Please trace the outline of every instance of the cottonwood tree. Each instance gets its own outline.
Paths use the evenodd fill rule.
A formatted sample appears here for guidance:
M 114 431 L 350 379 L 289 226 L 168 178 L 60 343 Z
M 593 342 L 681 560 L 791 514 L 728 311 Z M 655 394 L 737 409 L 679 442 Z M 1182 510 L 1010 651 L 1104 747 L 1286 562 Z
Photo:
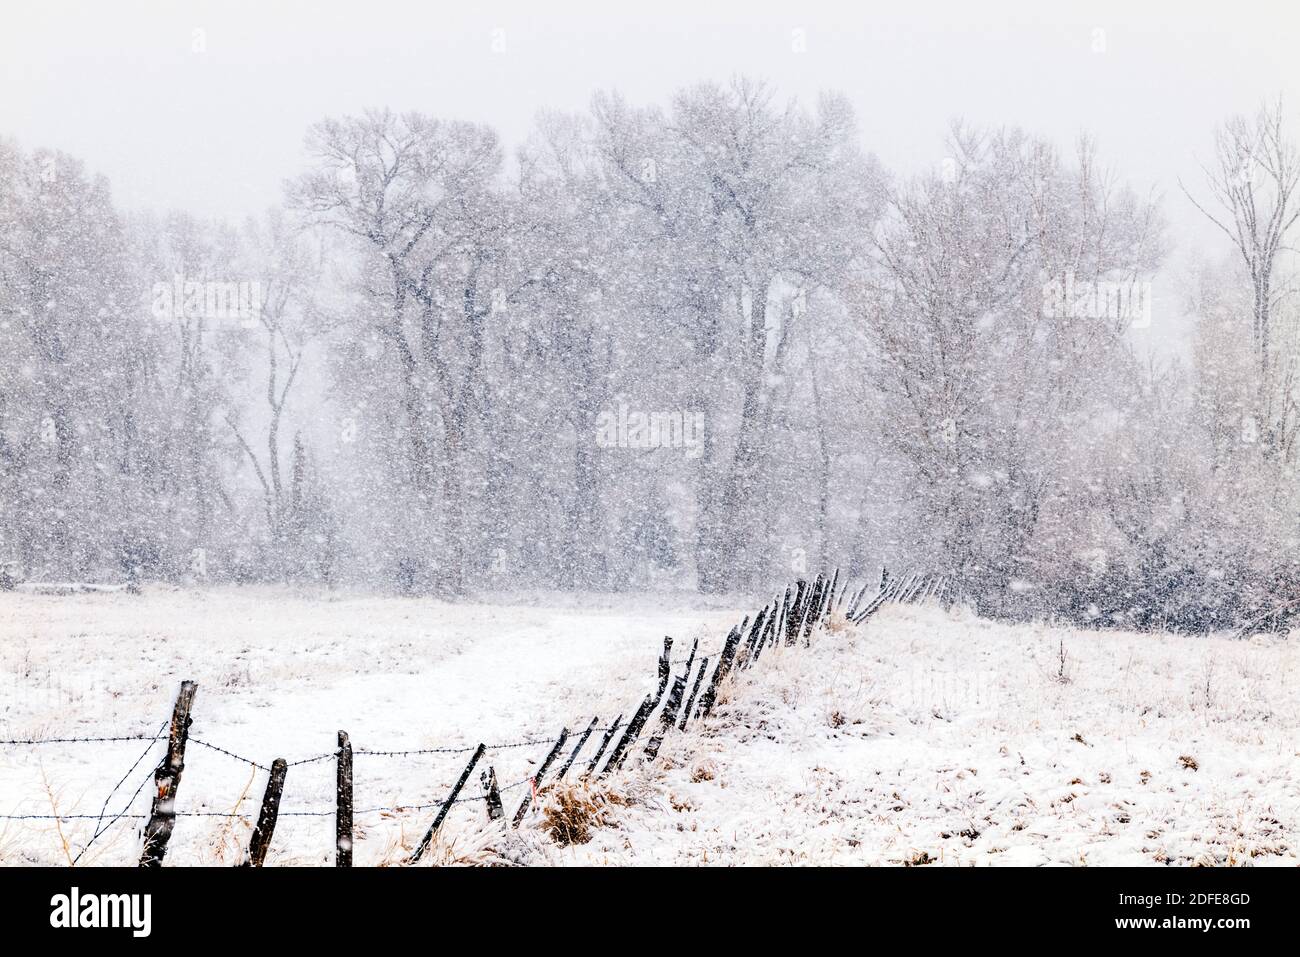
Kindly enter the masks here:
M 357 334 L 373 333 L 384 348 L 378 365 L 395 364 L 400 423 L 394 423 L 393 439 L 412 502 L 429 520 L 441 513 L 441 561 L 435 584 L 453 595 L 464 590 L 467 483 L 486 389 L 485 348 L 493 325 L 544 278 L 544 267 L 516 259 L 512 252 L 526 240 L 531 225 L 518 217 L 519 207 L 500 187 L 501 153 L 496 134 L 483 125 L 437 120 L 420 114 L 377 111 L 314 125 L 307 139 L 315 167 L 292 184 L 289 203 L 316 222 L 344 231 L 365 255 L 363 271 L 368 308 L 359 310 L 354 321 Z M 407 556 L 408 576 L 414 576 L 423 556 Z
M 225 410 L 224 418 L 254 475 L 263 496 L 267 547 L 260 560 L 269 566 L 260 573 L 279 578 L 303 570 L 307 552 L 318 552 L 314 566 L 327 567 L 332 556 L 314 547 L 308 538 L 333 535 L 321 493 L 315 487 L 315 474 L 301 430 L 295 430 L 291 444 L 284 439 L 291 397 L 301 389 L 308 350 L 315 339 L 329 334 L 332 317 L 315 301 L 322 285 L 320 255 L 299 227 L 280 211 L 272 210 L 262 221 L 250 220 L 242 233 L 241 275 L 257 285 L 258 308 L 245 333 L 247 360 L 253 367 L 247 378 L 247 388 L 262 399 L 245 415 L 236 407 Z
M 1160 220 L 1153 206 L 1118 188 L 1099 170 L 1091 144 L 1083 142 L 1071 167 L 1049 146 L 1014 130 L 982 132 L 956 127 L 951 135 L 949 174 L 926 176 L 895 190 L 872 264 L 862 274 L 854 303 L 867 331 L 865 346 L 887 415 L 884 438 L 902 466 L 920 526 L 930 531 L 929 561 L 993 609 L 1012 589 L 1030 589 L 1035 573 L 1023 556 L 1060 475 L 1058 464 L 1073 443 L 1086 438 L 1094 386 L 1122 352 L 1131 316 L 1094 314 L 1072 299 L 1047 309 L 1049 283 L 1128 282 L 1150 274 L 1161 253 Z
M 843 98 L 824 96 L 814 115 L 790 105 L 777 108 L 771 89 L 760 83 L 741 78 L 726 86 L 704 84 L 678 92 L 668 113 L 631 107 L 614 95 L 597 96 L 593 109 L 597 143 L 611 200 L 630 213 L 631 248 L 642 283 L 643 309 L 656 320 L 657 332 L 687 342 L 694 388 L 683 405 L 706 416 L 707 429 L 697 482 L 695 554 L 698 583 L 704 591 L 725 590 L 753 577 L 750 545 L 765 516 L 744 515 L 744 504 L 753 498 L 768 444 L 774 368 L 790 340 L 791 323 L 783 321 L 779 302 L 794 289 L 805 294 L 835 282 L 869 232 L 877 209 L 878 179 L 874 163 L 858 150 L 852 112 Z
M 80 162 L 62 153 L 42 150 L 29 154 L 0 141 L 0 439 L 0 560 L 17 561 L 28 575 L 91 575 L 112 559 L 112 538 L 130 519 L 119 497 L 122 476 L 137 467 L 133 429 L 140 382 L 136 377 L 139 341 L 121 221 L 113 208 L 105 180 L 88 176 Z
M 1296 376 L 1296 356 L 1276 350 L 1274 313 L 1285 295 L 1293 292 L 1293 279 L 1281 272 L 1284 253 L 1288 250 L 1300 215 L 1300 152 L 1286 129 L 1282 98 L 1263 106 L 1252 119 L 1232 117 L 1216 133 L 1214 162 L 1204 167 L 1209 199 L 1199 201 L 1185 185 L 1182 189 L 1194 205 L 1231 241 L 1248 275 L 1251 303 L 1251 333 L 1256 369 L 1256 413 L 1262 433 L 1260 447 L 1275 453 L 1294 430 L 1295 400 L 1292 387 Z

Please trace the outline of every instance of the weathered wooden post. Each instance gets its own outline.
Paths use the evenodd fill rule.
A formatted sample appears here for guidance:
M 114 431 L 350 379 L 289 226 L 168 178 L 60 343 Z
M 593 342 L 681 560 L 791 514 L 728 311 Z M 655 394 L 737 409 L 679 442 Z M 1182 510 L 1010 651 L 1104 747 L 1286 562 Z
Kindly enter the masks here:
M 708 668 L 709 660 L 707 656 L 701 659 L 701 664 L 684 708 L 678 730 L 686 730 L 698 692 Z
M 662 696 L 668 684 L 671 666 L 670 655 L 673 641 L 671 637 L 665 636 L 663 649 L 658 664 L 658 689 L 656 695 L 656 699 Z
M 748 638 L 745 645 L 745 654 L 742 664 L 742 668 L 747 668 L 754 662 L 758 640 L 763 633 L 769 608 L 765 605 L 756 616 Z
M 485 752 L 486 748 L 484 744 L 480 743 L 458 779 L 418 847 L 408 860 L 409 864 L 417 863 L 430 845 L 435 834 L 444 821 L 475 766 Z
M 144 831 L 144 845 L 138 866 L 148 868 L 161 866 L 169 840 L 175 825 L 175 801 L 184 765 L 184 754 L 191 722 L 191 713 L 197 685 L 194 681 L 184 680 L 174 706 L 169 735 L 167 752 L 154 773 L 156 790 L 153 800 L 151 814 Z
M 348 734 L 340 729 L 338 733 L 338 750 L 336 760 L 336 867 L 348 867 L 352 866 L 353 846 L 353 754 Z
M 247 856 L 241 866 L 259 867 L 263 865 L 275 828 L 287 770 L 287 761 L 282 758 L 276 758 L 272 764 L 257 823 L 250 840 Z
M 627 750 L 639 734 L 655 705 L 655 697 L 647 695 L 629 722 L 624 734 L 611 752 L 601 774 L 606 774 L 619 767 Z
M 784 638 L 786 646 L 794 645 L 799 626 L 801 622 L 804 606 L 804 596 L 807 583 L 801 579 L 795 583 L 796 590 L 786 620 L 786 630 Z
M 649 761 L 656 757 L 666 733 L 674 726 L 679 708 L 681 707 L 686 680 L 683 675 L 677 675 L 674 681 L 661 715 L 660 729 L 651 738 L 645 750 L 645 756 Z
M 490 765 L 487 770 L 481 774 L 481 781 L 485 794 L 489 820 L 500 820 L 504 815 L 502 801 L 494 768 Z
M 819 618 L 825 587 L 825 577 L 820 572 L 816 578 L 809 594 L 802 630 L 802 638 L 806 646 L 809 642 L 811 633 Z
M 777 637 L 780 633 L 780 624 L 778 616 L 775 611 L 768 621 L 760 637 L 754 652 L 754 660 L 756 661 L 761 655 L 764 649 L 770 644 L 778 644 L 778 638 Z
M 594 731 L 597 725 L 599 718 L 594 716 L 591 722 L 580 737 L 577 744 L 557 774 L 556 779 L 558 781 L 562 780 L 573 764 L 587 741 Z
M 512 827 L 518 827 L 531 804 L 534 791 L 540 787 L 545 774 L 567 740 L 569 732 L 567 728 L 562 728 L 561 734 L 550 751 L 535 775 L 531 779 L 531 785 L 524 797 L 512 821 Z
M 604 735 L 600 744 L 595 754 L 590 760 L 584 772 L 584 777 L 594 773 L 611 740 L 621 724 L 622 714 L 619 714 L 615 719 Z
M 710 714 L 715 703 L 720 684 L 729 672 L 740 641 L 740 631 L 734 627 L 727 639 L 719 656 L 718 664 L 715 670 L 709 686 L 702 697 L 698 713 L 706 717 Z

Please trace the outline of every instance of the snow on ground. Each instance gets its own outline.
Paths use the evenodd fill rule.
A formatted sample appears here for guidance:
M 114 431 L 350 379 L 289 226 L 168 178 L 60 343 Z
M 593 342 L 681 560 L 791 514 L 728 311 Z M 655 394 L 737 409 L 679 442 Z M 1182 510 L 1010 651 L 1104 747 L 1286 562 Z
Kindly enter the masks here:
M 887 606 L 864 627 L 822 630 L 809 649 L 779 649 L 739 676 L 711 720 L 686 735 L 670 736 L 657 763 L 614 776 L 608 826 L 592 828 L 588 843 L 560 846 L 548 837 L 538 812 L 516 836 L 485 826 L 481 801 L 456 806 L 433 858 L 564 864 L 938 863 L 943 864 L 1295 864 L 1300 823 L 1300 657 L 1294 641 L 1261 638 L 1249 642 L 996 624 L 932 607 Z M 663 634 L 677 637 L 676 657 L 695 636 L 711 651 L 744 610 L 687 596 L 498 598 L 493 604 L 449 605 L 426 600 L 301 594 L 272 589 L 154 590 L 143 595 L 0 596 L 0 738 L 154 732 L 167 715 L 180 678 L 199 681 L 192 735 L 266 763 L 330 752 L 337 728 L 349 731 L 355 747 L 392 750 L 536 739 L 632 708 L 650 688 Z M 142 741 L 0 749 L 0 814 L 94 813 L 143 748 Z M 265 777 L 221 753 L 190 747 L 178 810 L 240 811 L 244 818 L 180 818 L 169 863 L 229 863 L 246 842 Z M 329 760 L 290 769 L 269 865 L 332 863 L 333 816 L 297 817 L 292 812 L 332 809 L 334 767 Z M 465 755 L 355 758 L 357 807 L 435 802 L 460 773 Z M 62 863 L 85 843 L 96 822 L 0 821 L 0 863 Z M 420 837 L 432 810 L 359 814 L 356 864 L 392 863 Z M 130 863 L 139 850 L 138 820 L 112 827 L 86 854 L 81 863 Z M 523 779 L 548 748 L 543 744 L 488 754 L 503 785 Z M 115 812 L 157 762 L 157 746 L 110 803 Z M 148 809 L 147 785 L 132 810 Z M 525 792 L 506 794 L 508 813 Z
M 618 598 L 535 595 L 487 604 L 451 605 L 431 600 L 311 594 L 266 587 L 176 591 L 156 588 L 139 597 L 120 594 L 57 597 L 0 593 L 0 739 L 154 733 L 168 717 L 181 679 L 199 682 L 191 735 L 267 765 L 277 756 L 292 760 L 333 751 L 338 729 L 347 730 L 356 749 L 401 750 L 555 737 L 563 727 L 632 708 L 649 689 L 664 635 L 712 640 L 738 617 L 734 610 L 688 595 Z M 0 814 L 52 814 L 42 772 L 62 814 L 99 813 L 107 794 L 144 749 L 144 742 L 0 748 Z M 289 769 L 281 812 L 329 810 L 331 817 L 280 819 L 268 864 L 333 861 L 334 765 L 328 761 Z M 457 780 L 467 755 L 391 758 L 355 756 L 356 807 L 434 803 Z M 178 811 L 246 812 L 254 821 L 266 777 L 217 752 L 190 746 L 178 801 Z M 181 818 L 167 858 L 172 864 L 229 860 L 251 831 L 249 822 Z M 65 863 L 67 859 L 53 821 L 0 821 L 0 863 Z M 390 858 L 393 842 L 427 828 L 432 814 L 358 815 L 357 865 Z M 82 863 L 126 864 L 139 854 L 136 820 L 116 826 L 88 851 Z M 522 779 L 549 748 L 545 744 L 488 755 L 503 786 Z M 111 801 L 115 813 L 159 760 L 160 743 Z M 61 826 L 75 854 L 97 822 L 69 821 Z M 459 808 L 448 826 L 478 818 L 480 806 Z M 131 811 L 147 813 L 151 791 L 146 785 Z
M 620 825 L 556 856 L 574 861 L 661 864 L 887 864 L 914 863 L 1020 865 L 1293 864 L 1300 860 L 1300 652 L 1294 642 L 1260 638 L 1253 642 L 1002 625 L 934 608 L 888 606 L 862 628 L 822 634 L 811 651 L 789 650 L 747 672 L 703 739 L 667 755 L 679 766 L 649 777 L 657 799 L 619 812 Z

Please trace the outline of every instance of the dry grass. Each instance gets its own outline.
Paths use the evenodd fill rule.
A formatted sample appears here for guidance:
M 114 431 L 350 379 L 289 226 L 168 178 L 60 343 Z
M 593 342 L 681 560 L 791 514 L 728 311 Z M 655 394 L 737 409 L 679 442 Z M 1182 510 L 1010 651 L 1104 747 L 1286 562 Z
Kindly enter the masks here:
M 574 782 L 563 782 L 545 790 L 542 828 L 554 842 L 563 846 L 589 843 L 593 828 L 616 825 L 615 808 L 627 806 L 631 802 L 623 792 L 600 780 L 594 781 L 584 779 Z

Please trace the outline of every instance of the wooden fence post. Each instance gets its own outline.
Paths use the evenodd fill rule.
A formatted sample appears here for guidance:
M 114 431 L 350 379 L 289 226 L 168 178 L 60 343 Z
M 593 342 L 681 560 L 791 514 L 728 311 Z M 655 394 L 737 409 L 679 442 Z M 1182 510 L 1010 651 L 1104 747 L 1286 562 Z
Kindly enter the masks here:
M 696 698 L 708 668 L 709 660 L 707 656 L 702 658 L 700 667 L 684 708 L 679 726 L 679 730 L 685 731 L 687 727 Z
M 768 609 L 765 605 L 756 616 L 748 638 L 745 644 L 745 655 L 740 667 L 747 668 L 753 663 L 757 643 L 766 623 L 766 618 L 768 614 Z
M 594 716 L 592 721 L 580 737 L 577 744 L 566 761 L 557 774 L 556 779 L 558 781 L 562 780 L 573 764 L 581 750 L 596 728 L 599 718 Z
M 670 675 L 671 666 L 670 655 L 673 641 L 671 637 L 665 636 L 663 649 L 658 664 L 658 690 L 655 698 L 661 697 L 667 687 Z
M 620 726 L 623 714 L 619 714 L 615 719 L 603 737 L 601 743 L 596 752 L 589 762 L 584 772 L 584 776 L 588 776 L 594 773 L 611 740 Z
M 816 578 L 809 594 L 802 630 L 802 638 L 806 646 L 809 642 L 811 633 L 818 620 L 825 589 L 825 577 L 820 572 Z
M 627 750 L 639 734 L 655 704 L 654 696 L 647 695 L 629 722 L 624 734 L 612 751 L 601 773 L 606 775 L 612 770 L 618 768 Z
M 338 745 L 336 773 L 336 867 L 351 867 L 353 852 L 353 777 L 352 773 L 353 755 L 348 734 L 340 729 L 338 733 Z
M 191 713 L 197 685 L 194 681 L 184 680 L 174 706 L 166 754 L 154 773 L 156 790 L 153 800 L 151 815 L 144 832 L 144 845 L 138 866 L 148 868 L 160 867 L 175 825 L 175 801 L 184 765 L 184 754 L 191 722 Z
M 530 786 L 517 811 L 512 821 L 512 827 L 518 827 L 531 804 L 534 790 L 540 787 L 545 774 L 567 740 L 569 733 L 567 728 L 562 728 L 561 734 L 550 751 L 535 775 L 530 780 Z
M 247 856 L 241 866 L 262 867 L 275 829 L 287 770 L 287 761 L 281 757 L 273 761 L 256 826 L 251 837 Z
M 481 781 L 485 794 L 489 820 L 497 820 L 502 818 L 504 813 L 499 788 L 494 768 L 490 765 L 487 770 L 481 774 Z
M 722 681 L 729 672 L 740 640 L 740 633 L 738 629 L 733 628 L 727 639 L 719 656 L 718 663 L 710 683 L 701 700 L 699 707 L 699 714 L 707 717 L 711 712 L 716 700 L 718 690 Z
M 463 771 L 418 847 L 408 860 L 409 864 L 417 863 L 421 858 L 429 846 L 435 834 L 444 821 L 461 790 L 464 786 L 476 764 L 485 752 L 486 748 L 484 744 L 480 743 Z
M 645 755 L 648 760 L 655 758 L 667 733 L 674 726 L 679 708 L 681 707 L 686 678 L 682 675 L 678 675 L 674 680 L 673 685 L 661 714 L 661 721 L 659 731 L 652 736 L 645 750 Z
M 799 626 L 802 620 L 803 600 L 807 583 L 801 579 L 795 583 L 796 591 L 787 615 L 784 641 L 787 646 L 794 644 Z

